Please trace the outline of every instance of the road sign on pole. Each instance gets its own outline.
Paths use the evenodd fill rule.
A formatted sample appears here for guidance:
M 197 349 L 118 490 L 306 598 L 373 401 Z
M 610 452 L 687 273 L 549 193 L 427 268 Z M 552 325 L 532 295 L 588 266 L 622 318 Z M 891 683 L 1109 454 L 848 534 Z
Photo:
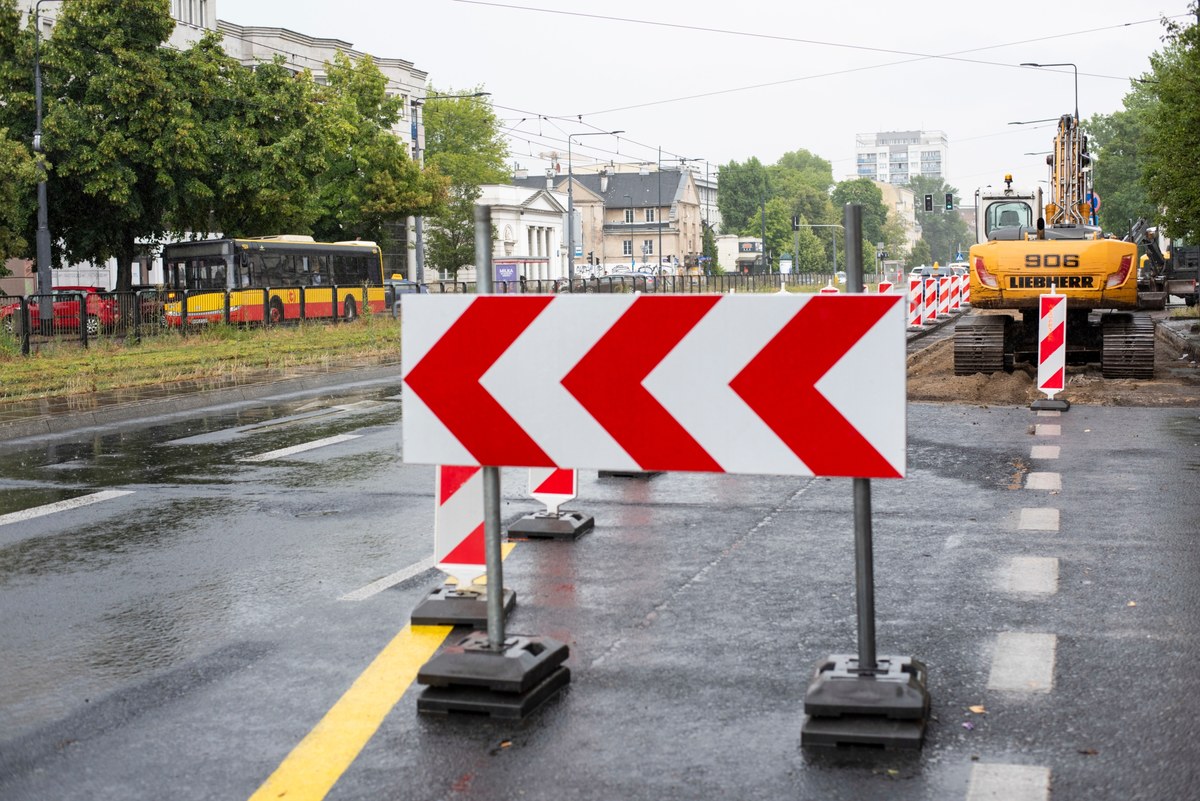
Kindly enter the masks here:
M 905 472 L 905 309 L 900 295 L 774 296 L 723 295 L 537 296 L 423 296 L 404 299 L 404 449 L 406 461 L 488 465 L 899 478 Z

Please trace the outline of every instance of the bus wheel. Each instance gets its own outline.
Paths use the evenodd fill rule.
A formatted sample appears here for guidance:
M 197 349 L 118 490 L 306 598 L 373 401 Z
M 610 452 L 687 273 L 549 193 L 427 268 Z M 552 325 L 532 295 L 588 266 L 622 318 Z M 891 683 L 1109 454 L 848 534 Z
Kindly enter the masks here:
M 344 307 L 344 320 L 348 322 L 355 320 L 358 316 L 355 302 L 353 298 L 347 298 Z
M 272 325 L 280 323 L 284 321 L 285 317 L 283 306 L 281 302 L 278 298 L 272 298 L 269 309 L 269 320 Z

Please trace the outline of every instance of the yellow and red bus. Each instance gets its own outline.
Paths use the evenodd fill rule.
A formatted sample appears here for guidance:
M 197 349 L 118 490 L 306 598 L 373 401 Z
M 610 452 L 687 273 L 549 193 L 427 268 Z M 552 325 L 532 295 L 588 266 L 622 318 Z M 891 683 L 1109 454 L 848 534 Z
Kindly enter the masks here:
M 258 238 L 234 238 L 177 242 L 163 246 L 164 283 L 166 291 L 162 322 L 168 326 L 221 323 L 278 323 L 288 320 L 313 319 L 353 320 L 365 309 L 378 313 L 386 311 L 386 291 L 382 279 L 382 253 L 377 243 L 365 241 L 318 243 L 308 236 L 284 235 Z

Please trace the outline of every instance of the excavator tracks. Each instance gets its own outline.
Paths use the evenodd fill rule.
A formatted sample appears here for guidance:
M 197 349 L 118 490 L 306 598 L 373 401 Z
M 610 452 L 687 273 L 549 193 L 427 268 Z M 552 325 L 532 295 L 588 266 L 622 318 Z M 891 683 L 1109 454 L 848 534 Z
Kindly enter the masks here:
M 1136 313 L 1109 313 L 1102 318 L 1102 332 L 1103 340 L 1101 360 L 1102 375 L 1106 378 L 1152 378 L 1154 373 L 1155 325 L 1149 315 Z
M 969 315 L 957 321 L 954 337 L 954 375 L 970 375 L 976 373 L 988 374 L 1003 371 L 1005 367 L 1006 324 L 1011 319 L 1003 315 Z

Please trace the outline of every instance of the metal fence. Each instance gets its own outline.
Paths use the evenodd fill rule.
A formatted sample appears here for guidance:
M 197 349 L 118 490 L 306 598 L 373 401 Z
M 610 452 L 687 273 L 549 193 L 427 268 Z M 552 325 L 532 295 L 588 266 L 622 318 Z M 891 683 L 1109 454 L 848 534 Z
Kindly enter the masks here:
M 790 288 L 836 285 L 837 279 L 833 274 L 803 273 L 794 274 L 708 275 L 667 275 L 657 276 L 649 273 L 644 275 L 616 275 L 568 279 L 494 281 L 495 292 L 501 294 L 522 293 L 616 293 L 631 292 L 684 294 L 695 293 L 766 292 Z M 428 284 L 430 293 L 474 293 L 474 282 L 451 281 L 435 281 Z M 878 283 L 879 275 L 868 275 L 864 278 L 869 283 Z
M 216 292 L 209 290 L 171 291 L 150 288 L 127 292 L 96 292 L 57 290 L 51 295 L 12 296 L 0 294 L 0 346 L 28 355 L 48 347 L 77 346 L 85 348 L 99 340 L 140 341 L 146 337 L 179 336 L 211 324 L 250 325 L 273 325 L 313 320 L 336 322 L 353 319 L 359 311 L 389 311 L 394 318 L 399 315 L 401 296 L 419 289 L 414 283 L 384 286 L 382 305 L 378 301 L 380 288 L 354 287 L 292 287 Z M 728 275 L 625 275 L 549 280 L 496 281 L 497 293 L 698 293 L 769 292 L 787 288 L 837 284 L 833 274 L 796 274 Z M 421 290 L 435 294 L 475 292 L 474 282 L 433 281 Z

